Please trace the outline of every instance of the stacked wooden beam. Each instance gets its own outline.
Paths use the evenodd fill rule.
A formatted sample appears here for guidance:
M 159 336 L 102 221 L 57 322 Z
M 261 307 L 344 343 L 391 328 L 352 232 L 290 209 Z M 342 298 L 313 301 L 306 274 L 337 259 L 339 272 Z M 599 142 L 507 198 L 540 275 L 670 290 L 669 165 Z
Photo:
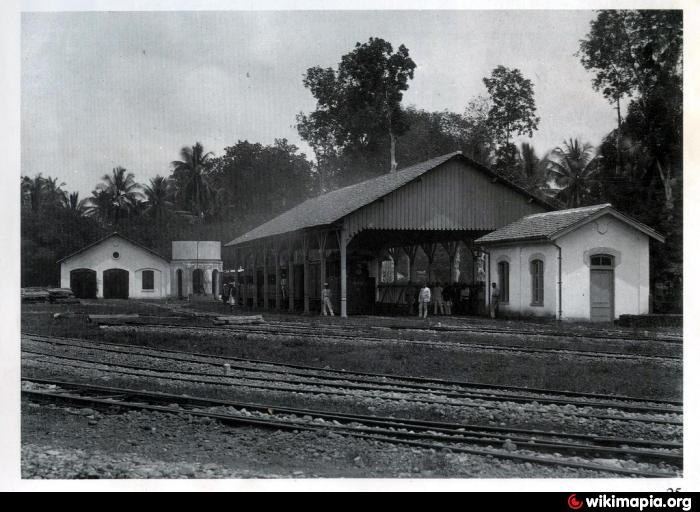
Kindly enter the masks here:
M 248 325 L 261 324 L 265 323 L 262 315 L 251 315 L 247 316 L 220 316 L 214 319 L 214 325 Z

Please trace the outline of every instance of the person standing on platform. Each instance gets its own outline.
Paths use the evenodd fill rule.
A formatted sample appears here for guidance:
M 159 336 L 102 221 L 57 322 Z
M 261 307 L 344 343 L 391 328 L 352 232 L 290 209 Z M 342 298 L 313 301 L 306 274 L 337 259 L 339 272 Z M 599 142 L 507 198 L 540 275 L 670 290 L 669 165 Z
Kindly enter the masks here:
M 491 291 L 491 302 L 490 306 L 491 306 L 490 314 L 491 318 L 497 318 L 500 294 L 497 284 L 493 281 Z
M 445 313 L 444 301 L 443 294 L 443 288 L 438 281 L 432 291 L 434 298 L 434 315 L 438 316 L 438 310 L 443 316 Z
M 418 314 L 419 318 L 427 318 L 428 314 L 428 310 L 431 299 L 431 291 L 429 287 L 424 283 L 419 293 L 419 303 Z
M 328 283 L 324 283 L 324 287 L 321 294 L 322 308 L 322 312 L 323 316 L 327 316 L 327 311 L 330 316 L 334 316 L 331 300 L 331 291 Z
M 470 289 L 468 285 L 462 284 L 459 295 L 460 309 L 461 314 L 471 314 L 470 301 Z

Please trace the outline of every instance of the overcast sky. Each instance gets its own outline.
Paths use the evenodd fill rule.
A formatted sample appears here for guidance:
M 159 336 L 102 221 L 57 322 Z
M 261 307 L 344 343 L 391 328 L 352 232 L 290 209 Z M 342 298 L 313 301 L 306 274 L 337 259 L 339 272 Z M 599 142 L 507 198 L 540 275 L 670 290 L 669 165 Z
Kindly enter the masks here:
M 309 12 L 24 13 L 22 20 L 22 174 L 33 176 L 40 172 L 64 180 L 67 189 L 87 197 L 103 175 L 119 164 L 127 168 L 143 183 L 157 174 L 167 174 L 181 147 L 198 141 L 217 154 L 240 139 L 269 144 L 276 138 L 287 138 L 311 155 L 311 150 L 301 141 L 294 126 L 297 112 L 314 110 L 315 100 L 301 82 L 305 70 L 315 65 L 336 67 L 342 55 L 371 36 L 386 38 L 395 47 L 405 44 L 418 67 L 403 102 L 421 109 L 463 111 L 470 98 L 486 93 L 482 80 L 498 65 L 519 68 L 534 84 L 536 106 L 541 123 L 531 142 L 541 154 L 572 136 L 596 144 L 615 126 L 615 112 L 602 96 L 591 89 L 591 75 L 584 70 L 575 54 L 595 14 L 591 11 L 437 11 Z

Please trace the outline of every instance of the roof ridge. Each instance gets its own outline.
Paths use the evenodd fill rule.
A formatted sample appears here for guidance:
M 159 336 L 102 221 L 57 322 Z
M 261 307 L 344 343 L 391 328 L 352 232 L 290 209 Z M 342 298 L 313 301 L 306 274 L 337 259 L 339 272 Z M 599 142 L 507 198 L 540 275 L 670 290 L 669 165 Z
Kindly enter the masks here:
M 602 209 L 608 207 L 612 207 L 612 203 L 602 203 L 600 204 L 581 207 L 550 211 L 551 212 L 545 212 L 534 214 L 529 215 L 523 218 L 530 218 L 563 214 L 578 212 L 582 212 L 588 210 L 597 210 Z

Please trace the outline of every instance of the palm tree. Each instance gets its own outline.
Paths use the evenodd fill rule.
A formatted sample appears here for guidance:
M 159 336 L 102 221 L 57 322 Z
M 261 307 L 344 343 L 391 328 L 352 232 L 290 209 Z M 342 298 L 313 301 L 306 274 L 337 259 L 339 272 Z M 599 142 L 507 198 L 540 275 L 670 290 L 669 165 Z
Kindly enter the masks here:
M 206 211 L 206 206 L 211 194 L 211 189 L 208 178 L 208 172 L 212 162 L 213 153 L 209 152 L 205 153 L 202 145 L 198 141 L 193 147 L 183 147 L 181 151 L 181 161 L 172 161 L 173 176 L 178 188 L 177 193 L 183 204 L 187 208 L 194 214 L 199 217 Z
M 106 221 L 116 226 L 119 225 L 122 219 L 134 211 L 138 205 L 141 195 L 139 189 L 142 187 L 135 181 L 133 173 L 128 173 L 127 170 L 121 167 L 117 167 L 112 170 L 112 174 L 105 174 L 102 179 L 104 182 L 99 184 L 93 194 L 91 201 L 93 207 L 92 211 L 98 213 Z
M 67 209 L 76 213 L 81 216 L 87 212 L 88 208 L 87 204 L 89 199 L 79 199 L 79 192 L 74 192 L 64 196 L 63 206 Z
M 21 185 L 22 204 L 30 208 L 33 212 L 37 212 L 41 206 L 44 187 L 44 179 L 40 173 L 32 179 L 26 176 L 22 177 Z
M 145 205 L 145 212 L 154 218 L 156 223 L 160 223 L 165 214 L 172 208 L 173 204 L 171 200 L 172 196 L 171 182 L 166 178 L 159 175 L 151 179 L 149 185 L 144 186 L 144 194 L 146 198 Z
M 546 181 L 545 162 L 538 157 L 534 148 L 528 143 L 522 142 L 519 152 L 519 161 L 521 173 L 525 182 L 530 189 L 537 189 L 543 186 L 544 182 Z
M 559 147 L 552 151 L 547 161 L 547 177 L 553 181 L 557 190 L 556 197 L 564 201 L 568 207 L 576 207 L 580 206 L 596 182 L 596 175 L 599 169 L 597 152 L 593 146 L 587 143 L 583 144 L 577 139 L 569 139 L 569 141 L 564 141 L 563 146 Z
M 22 177 L 21 184 L 22 203 L 35 212 L 46 206 L 58 206 L 63 204 L 66 198 L 66 193 L 62 188 L 66 183 L 58 183 L 58 178 L 44 177 L 40 173 L 34 177 L 36 178 Z

